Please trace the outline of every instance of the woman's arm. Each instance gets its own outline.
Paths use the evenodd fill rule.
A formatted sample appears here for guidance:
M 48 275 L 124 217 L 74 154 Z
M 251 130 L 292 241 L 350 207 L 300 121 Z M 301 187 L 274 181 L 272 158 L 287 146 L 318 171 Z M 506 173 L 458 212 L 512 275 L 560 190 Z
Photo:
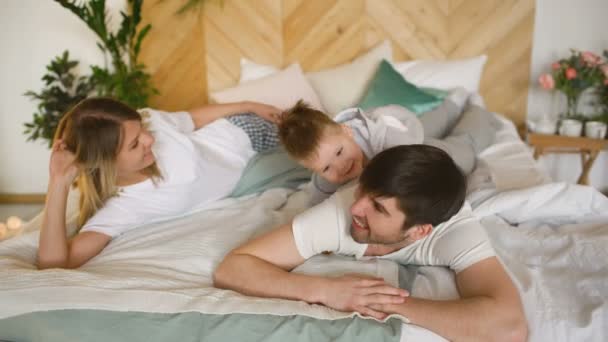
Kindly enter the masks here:
M 79 171 L 74 162 L 74 155 L 67 150 L 64 143 L 60 140 L 55 142 L 52 151 L 50 165 L 50 178 L 46 200 L 42 226 L 40 233 L 38 256 L 38 269 L 55 268 L 74 268 L 78 267 L 100 252 L 112 238 L 103 234 L 91 232 L 80 234 L 69 243 L 66 234 L 66 226 L 65 222 L 66 206 L 69 189 Z
M 279 121 L 281 110 L 273 106 L 251 101 L 244 101 L 240 102 L 221 104 L 211 104 L 191 110 L 189 112 L 195 125 L 195 129 L 201 128 L 210 123 L 218 119 L 232 115 L 242 113 L 254 113 L 263 118 L 274 123 Z

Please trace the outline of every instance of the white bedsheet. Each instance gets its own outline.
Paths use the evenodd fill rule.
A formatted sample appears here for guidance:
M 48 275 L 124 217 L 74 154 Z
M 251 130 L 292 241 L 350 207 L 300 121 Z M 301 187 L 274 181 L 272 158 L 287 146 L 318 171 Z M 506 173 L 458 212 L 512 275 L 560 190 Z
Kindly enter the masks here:
M 31 312 L 64 309 L 92 309 L 165 313 L 173 313 L 193 311 L 218 314 L 247 313 L 282 315 L 302 315 L 323 319 L 337 319 L 354 316 L 354 313 L 339 312 L 323 306 L 287 300 L 249 297 L 230 291 L 212 288 L 212 272 L 226 253 L 243 242 L 287 220 L 302 209 L 309 196 L 303 191 L 294 193 L 285 189 L 274 189 L 257 196 L 240 199 L 229 199 L 216 204 L 217 209 L 209 209 L 190 216 L 130 231 L 112 241 L 101 254 L 76 270 L 54 269 L 39 271 L 34 266 L 41 216 L 27 223 L 26 234 L 0 243 L 0 319 Z M 382 277 L 394 285 L 398 285 L 398 267 L 393 261 L 377 259 L 356 262 L 353 258 L 321 255 L 310 259 L 294 271 L 303 273 L 333 275 L 352 273 L 366 274 Z M 418 277 L 411 292 L 420 297 L 430 298 L 435 293 L 454 293 L 453 286 L 438 288 L 434 285 L 435 279 L 450 279 L 445 270 L 435 270 Z M 405 323 L 401 330 L 407 341 L 445 341 L 441 337 L 425 329 Z M 71 196 L 67 215 L 72 222 L 75 218 L 76 197 Z
M 530 330 L 530 341 L 606 341 L 608 315 L 608 199 L 593 188 L 561 183 L 552 183 L 531 188 L 502 193 L 492 197 L 477 207 L 474 211 L 480 216 L 496 251 L 520 292 Z
M 217 204 L 217 209 L 206 210 L 190 216 L 130 231 L 112 241 L 102 253 L 77 270 L 54 269 L 39 271 L 34 265 L 38 236 L 35 230 L 22 236 L 5 241 L 0 246 L 0 318 L 36 311 L 73 308 L 103 309 L 120 311 L 169 312 L 197 311 L 205 313 L 264 313 L 282 315 L 301 314 L 317 318 L 334 319 L 353 315 L 329 309 L 319 305 L 308 305 L 302 302 L 247 297 L 232 291 L 219 290 L 212 287 L 212 272 L 227 252 L 246 240 L 286 220 L 301 207 L 293 204 L 281 210 L 277 210 L 287 202 L 290 191 L 283 189 L 274 189 L 259 196 L 240 200 L 230 199 Z M 385 277 L 395 285 L 398 281 L 397 265 L 391 262 L 378 260 L 356 265 L 359 272 Z M 336 272 L 340 273 L 340 264 L 347 270 L 353 261 L 344 261 L 335 265 Z M 36 218 L 31 224 L 40 224 Z

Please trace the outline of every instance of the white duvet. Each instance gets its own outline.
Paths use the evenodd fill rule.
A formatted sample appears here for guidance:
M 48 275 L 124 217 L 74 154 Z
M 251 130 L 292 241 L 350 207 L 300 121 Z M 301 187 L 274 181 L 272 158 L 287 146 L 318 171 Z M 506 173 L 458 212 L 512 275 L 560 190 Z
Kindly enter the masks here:
M 98 256 L 78 270 L 36 270 L 34 264 L 40 219 L 33 220 L 27 227 L 29 233 L 0 243 L 0 318 L 36 311 L 59 309 L 103 309 L 120 311 L 173 312 L 196 311 L 207 313 L 262 313 L 282 315 L 300 314 L 325 319 L 342 318 L 353 314 L 339 312 L 320 306 L 285 300 L 246 297 L 237 293 L 213 288 L 211 276 L 214 268 L 228 251 L 251 237 L 286 221 L 302 208 L 306 200 L 303 192 L 294 193 L 283 189 L 274 189 L 254 197 L 224 200 L 211 209 L 186 217 L 131 231 L 117 238 Z M 500 148 L 499 144 L 517 144 L 512 128 L 507 126 L 485 157 L 471 178 L 468 196 L 488 233 L 497 252 L 521 293 L 530 329 L 530 341 L 556 341 L 607 340 L 608 320 L 608 199 L 589 187 L 539 181 L 537 185 L 524 184 L 520 188 L 515 180 L 497 182 L 497 177 L 509 177 L 508 171 L 493 172 L 491 163 L 515 148 Z M 298 271 L 336 274 L 354 271 L 382 276 L 393 284 L 397 283 L 397 265 L 387 260 L 356 261 L 322 256 L 305 263 Z M 456 294 L 451 274 L 443 268 L 423 268 L 414 285 L 413 296 L 451 298 Z M 403 341 L 441 338 L 423 329 L 406 323 L 402 335 Z M 510 185 L 511 190 L 498 191 L 497 183 Z
M 468 198 L 474 207 L 474 211 L 486 229 L 496 251 L 520 292 L 529 326 L 529 341 L 608 341 L 608 199 L 592 187 L 560 183 L 551 183 L 546 175 L 541 175 L 526 146 L 518 137 L 513 125 L 503 120 L 506 126 L 497 135 L 496 142 L 479 155 L 480 164 L 469 178 L 469 191 Z
M 286 203 L 290 191 L 276 188 L 257 197 L 245 199 L 230 199 L 217 203 L 217 209 L 210 209 L 182 218 L 130 231 L 113 240 L 102 253 L 77 270 L 54 269 L 39 271 L 34 266 L 37 238 L 37 231 L 3 242 L 0 248 L 0 318 L 40 310 L 75 308 L 104 309 L 123 311 L 168 312 L 198 311 L 206 313 L 229 313 L 236 312 L 287 315 L 300 313 L 315 317 L 332 319 L 350 315 L 327 309 L 319 305 L 310 306 L 300 302 L 246 297 L 231 291 L 218 290 L 212 287 L 212 273 L 224 254 L 248 239 L 288 219 L 295 211 L 290 209 L 277 210 Z M 368 263 L 364 268 L 370 273 L 388 276 L 393 282 L 397 281 L 396 265 L 388 263 Z M 29 224 L 40 224 L 37 219 Z

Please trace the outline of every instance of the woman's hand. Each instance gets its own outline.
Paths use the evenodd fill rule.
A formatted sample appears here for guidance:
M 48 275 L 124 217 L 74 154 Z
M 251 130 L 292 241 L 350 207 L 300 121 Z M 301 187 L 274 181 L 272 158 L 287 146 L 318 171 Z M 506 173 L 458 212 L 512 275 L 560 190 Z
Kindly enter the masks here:
M 248 106 L 250 107 L 250 111 L 267 120 L 277 124 L 280 122 L 281 116 L 282 111 L 278 108 L 274 106 L 256 102 L 247 102 Z
M 50 176 L 51 182 L 59 182 L 60 184 L 68 186 L 72 184 L 78 174 L 78 168 L 75 162 L 75 155 L 67 149 L 66 145 L 62 139 L 58 139 L 53 144 L 50 162 Z

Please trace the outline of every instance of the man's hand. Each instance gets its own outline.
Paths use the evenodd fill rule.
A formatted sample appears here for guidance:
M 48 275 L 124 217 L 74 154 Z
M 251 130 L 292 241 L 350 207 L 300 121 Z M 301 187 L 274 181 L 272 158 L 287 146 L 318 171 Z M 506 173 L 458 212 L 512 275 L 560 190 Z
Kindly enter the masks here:
M 410 294 L 405 290 L 396 288 L 386 283 L 382 278 L 378 278 L 361 275 L 350 274 L 334 278 L 328 278 L 324 288 L 322 289 L 321 300 L 322 304 L 341 311 L 355 311 L 382 321 L 388 315 L 380 310 L 373 309 L 374 306 L 380 306 L 388 304 L 401 304 L 405 302 L 406 298 Z

